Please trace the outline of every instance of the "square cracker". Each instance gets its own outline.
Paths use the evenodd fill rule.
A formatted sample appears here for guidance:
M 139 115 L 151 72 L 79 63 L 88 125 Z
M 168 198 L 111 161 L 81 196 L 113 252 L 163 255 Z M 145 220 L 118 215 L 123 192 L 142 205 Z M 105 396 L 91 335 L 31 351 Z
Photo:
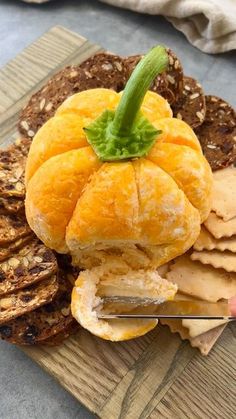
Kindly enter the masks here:
M 191 319 L 183 319 L 182 322 L 183 327 L 184 327 L 189 330 L 188 331 L 190 337 L 193 338 L 209 331 L 210 330 L 227 323 L 229 322 L 226 320 L 217 320 L 211 319 L 207 320 Z
M 171 266 L 171 270 L 167 273 L 166 278 L 172 282 L 177 284 L 179 292 L 211 302 L 216 302 L 223 298 L 227 299 L 236 295 L 236 273 L 229 273 L 222 269 L 216 269 L 211 266 L 204 265 L 199 262 L 192 261 L 189 256 L 183 255 L 176 259 L 175 261 Z
M 207 356 L 210 351 L 222 333 L 227 324 L 227 323 L 218 326 L 210 329 L 207 331 L 195 337 L 190 337 L 188 329 L 184 327 L 181 320 L 177 320 L 161 319 L 161 323 L 168 326 L 172 333 L 178 333 L 182 340 L 189 340 L 191 346 L 199 349 L 202 355 Z M 203 321 L 199 320 L 197 321 L 200 323 Z
M 236 273 L 236 254 L 229 251 L 222 252 L 215 250 L 210 251 L 204 250 L 206 251 L 197 252 L 199 251 L 194 251 L 190 256 L 193 261 L 199 261 L 203 264 L 210 265 L 214 267 L 215 268 L 223 269 L 228 272 L 232 272 Z M 235 294 L 236 296 L 236 291 Z
M 215 328 L 210 330 L 207 332 L 195 337 L 196 338 L 190 338 L 190 343 L 192 347 L 200 348 L 199 349 L 201 353 L 201 354 L 205 356 L 209 354 L 210 351 L 219 338 L 222 333 L 227 325 L 227 323 L 224 324 L 219 326 Z
M 230 220 L 226 222 L 221 218 L 217 216 L 214 212 L 211 212 L 204 224 L 207 229 L 215 238 L 219 239 L 223 237 L 230 237 L 234 235 L 236 235 L 236 217 L 235 217 Z
M 213 195 L 212 210 L 220 217 L 222 217 L 224 221 L 228 221 L 236 216 L 235 192 L 236 190 L 236 168 L 232 166 L 221 170 L 217 171 L 213 173 L 214 182 L 213 185 Z
M 217 239 L 213 236 L 211 234 L 203 225 L 201 228 L 200 234 L 197 240 L 194 244 L 193 246 L 194 250 L 200 251 L 205 250 L 214 250 L 214 249 L 222 251 L 228 250 L 235 253 L 236 251 L 236 235 L 233 236 L 229 238 L 225 238 Z

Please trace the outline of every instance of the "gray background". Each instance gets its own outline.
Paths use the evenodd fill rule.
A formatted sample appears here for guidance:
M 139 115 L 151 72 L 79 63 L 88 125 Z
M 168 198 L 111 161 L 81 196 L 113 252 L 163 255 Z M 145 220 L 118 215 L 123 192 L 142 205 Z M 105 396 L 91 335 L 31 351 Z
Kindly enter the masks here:
M 235 74 L 236 56 L 235 52 L 230 52 L 223 55 L 207 55 L 197 50 L 190 45 L 182 34 L 176 31 L 164 18 L 138 14 L 131 12 L 114 8 L 92 0 L 77 0 L 57 1 L 39 6 L 21 3 L 20 1 L 0 0 L 0 67 L 52 26 L 59 24 L 78 32 L 90 40 L 100 44 L 111 51 L 125 55 L 147 51 L 150 47 L 159 42 L 170 46 L 180 57 L 185 69 L 186 74 L 194 76 L 201 81 L 206 92 L 220 95 L 236 106 L 236 83 Z M 50 419 L 94 418 L 94 416 L 84 408 L 70 395 L 61 388 L 53 379 L 15 347 L 1 341 L 0 346 L 0 419 L 7 419 Z

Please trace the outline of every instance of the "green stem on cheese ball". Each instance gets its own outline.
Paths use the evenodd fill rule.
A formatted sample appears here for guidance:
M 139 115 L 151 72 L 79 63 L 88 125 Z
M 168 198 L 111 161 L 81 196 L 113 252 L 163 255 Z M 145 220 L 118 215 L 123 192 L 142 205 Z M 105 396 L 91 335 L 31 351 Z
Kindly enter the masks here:
M 152 82 L 158 74 L 166 70 L 168 65 L 168 54 L 163 46 L 158 46 L 151 49 L 147 55 L 141 60 L 133 72 L 127 83 L 118 106 L 115 111 L 106 110 L 95 120 L 88 127 L 84 128 L 88 141 L 101 161 L 114 161 L 141 157 L 147 155 L 153 144 L 155 143 L 157 136 L 162 131 L 158 131 L 140 111 L 144 97 Z

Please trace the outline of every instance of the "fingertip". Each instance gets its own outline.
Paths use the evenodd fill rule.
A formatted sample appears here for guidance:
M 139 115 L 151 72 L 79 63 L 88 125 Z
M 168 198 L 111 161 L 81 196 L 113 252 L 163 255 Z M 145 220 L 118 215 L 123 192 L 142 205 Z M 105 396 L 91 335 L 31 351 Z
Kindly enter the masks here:
M 231 316 L 236 316 L 236 295 L 234 298 L 233 296 L 230 300 L 229 298 L 229 304 L 230 312 Z

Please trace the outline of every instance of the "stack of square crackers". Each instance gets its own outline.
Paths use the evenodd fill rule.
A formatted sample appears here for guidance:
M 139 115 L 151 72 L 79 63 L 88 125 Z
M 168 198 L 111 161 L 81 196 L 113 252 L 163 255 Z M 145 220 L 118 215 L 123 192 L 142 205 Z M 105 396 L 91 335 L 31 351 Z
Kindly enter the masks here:
M 190 297 L 196 297 L 203 300 L 211 302 L 216 302 L 222 299 L 229 299 L 236 296 L 236 182 L 236 168 L 232 166 L 213 173 L 214 181 L 212 211 L 202 227 L 200 234 L 192 249 L 189 253 L 179 257 L 171 264 L 166 275 L 167 279 L 178 284 L 178 291 Z M 207 354 L 214 342 L 222 332 L 227 322 L 226 320 L 184 320 L 180 321 L 164 321 L 163 323 L 168 325 L 173 332 L 178 332 L 183 339 L 189 339 L 192 345 L 199 347 L 203 354 Z
M 123 90 L 130 75 L 142 56 L 122 57 L 102 52 L 90 58 L 80 65 L 68 66 L 52 77 L 45 86 L 32 96 L 20 115 L 19 130 L 24 138 L 6 152 L 11 156 L 7 162 L 11 177 L 0 174 L 0 206 L 3 226 L 0 238 L 0 288 L 1 307 L 0 314 L 0 333 L 3 338 L 15 343 L 58 343 L 75 329 L 69 307 L 71 284 L 78 273 L 68 262 L 67 258 L 57 258 L 60 266 L 56 265 L 55 257 L 50 250 L 45 248 L 31 233 L 24 217 L 24 195 L 23 172 L 25 160 L 31 139 L 42 125 L 53 115 L 60 104 L 70 95 L 91 88 L 102 87 L 119 91 Z M 157 76 L 150 89 L 160 94 L 168 100 L 172 108 L 174 116 L 187 122 L 195 131 L 200 141 L 204 153 L 214 172 L 214 195 L 212 212 L 202 227 L 200 235 L 192 250 L 161 269 L 161 274 L 178 285 L 180 294 L 189 299 L 195 297 L 211 302 L 236 295 L 236 238 L 235 169 L 232 165 L 236 162 L 236 115 L 232 107 L 221 98 L 214 96 L 206 96 L 200 84 L 194 78 L 185 76 L 180 60 L 172 51 L 168 49 L 169 67 L 167 71 Z M 167 324 L 173 333 L 178 332 L 182 339 L 188 339 L 192 346 L 199 348 L 204 355 L 208 353 L 226 325 L 224 321 L 185 320 L 173 321 L 166 320 L 163 324 Z M 18 226 L 12 228 L 11 214 L 17 217 Z M 0 156 L 1 163 L 5 152 L 1 151 Z M 4 176 L 6 180 L 1 183 Z
M 33 233 L 27 223 L 24 212 L 24 200 L 25 196 L 24 179 L 24 170 L 30 143 L 29 139 L 21 139 L 7 149 L 0 151 L 0 336 L 9 342 L 21 344 L 31 344 L 40 343 L 55 344 L 62 340 L 77 328 L 70 312 L 70 296 L 72 285 L 69 279 L 73 272 L 69 265 L 67 269 L 63 266 L 58 267 L 58 263 L 55 254 L 41 243 Z

